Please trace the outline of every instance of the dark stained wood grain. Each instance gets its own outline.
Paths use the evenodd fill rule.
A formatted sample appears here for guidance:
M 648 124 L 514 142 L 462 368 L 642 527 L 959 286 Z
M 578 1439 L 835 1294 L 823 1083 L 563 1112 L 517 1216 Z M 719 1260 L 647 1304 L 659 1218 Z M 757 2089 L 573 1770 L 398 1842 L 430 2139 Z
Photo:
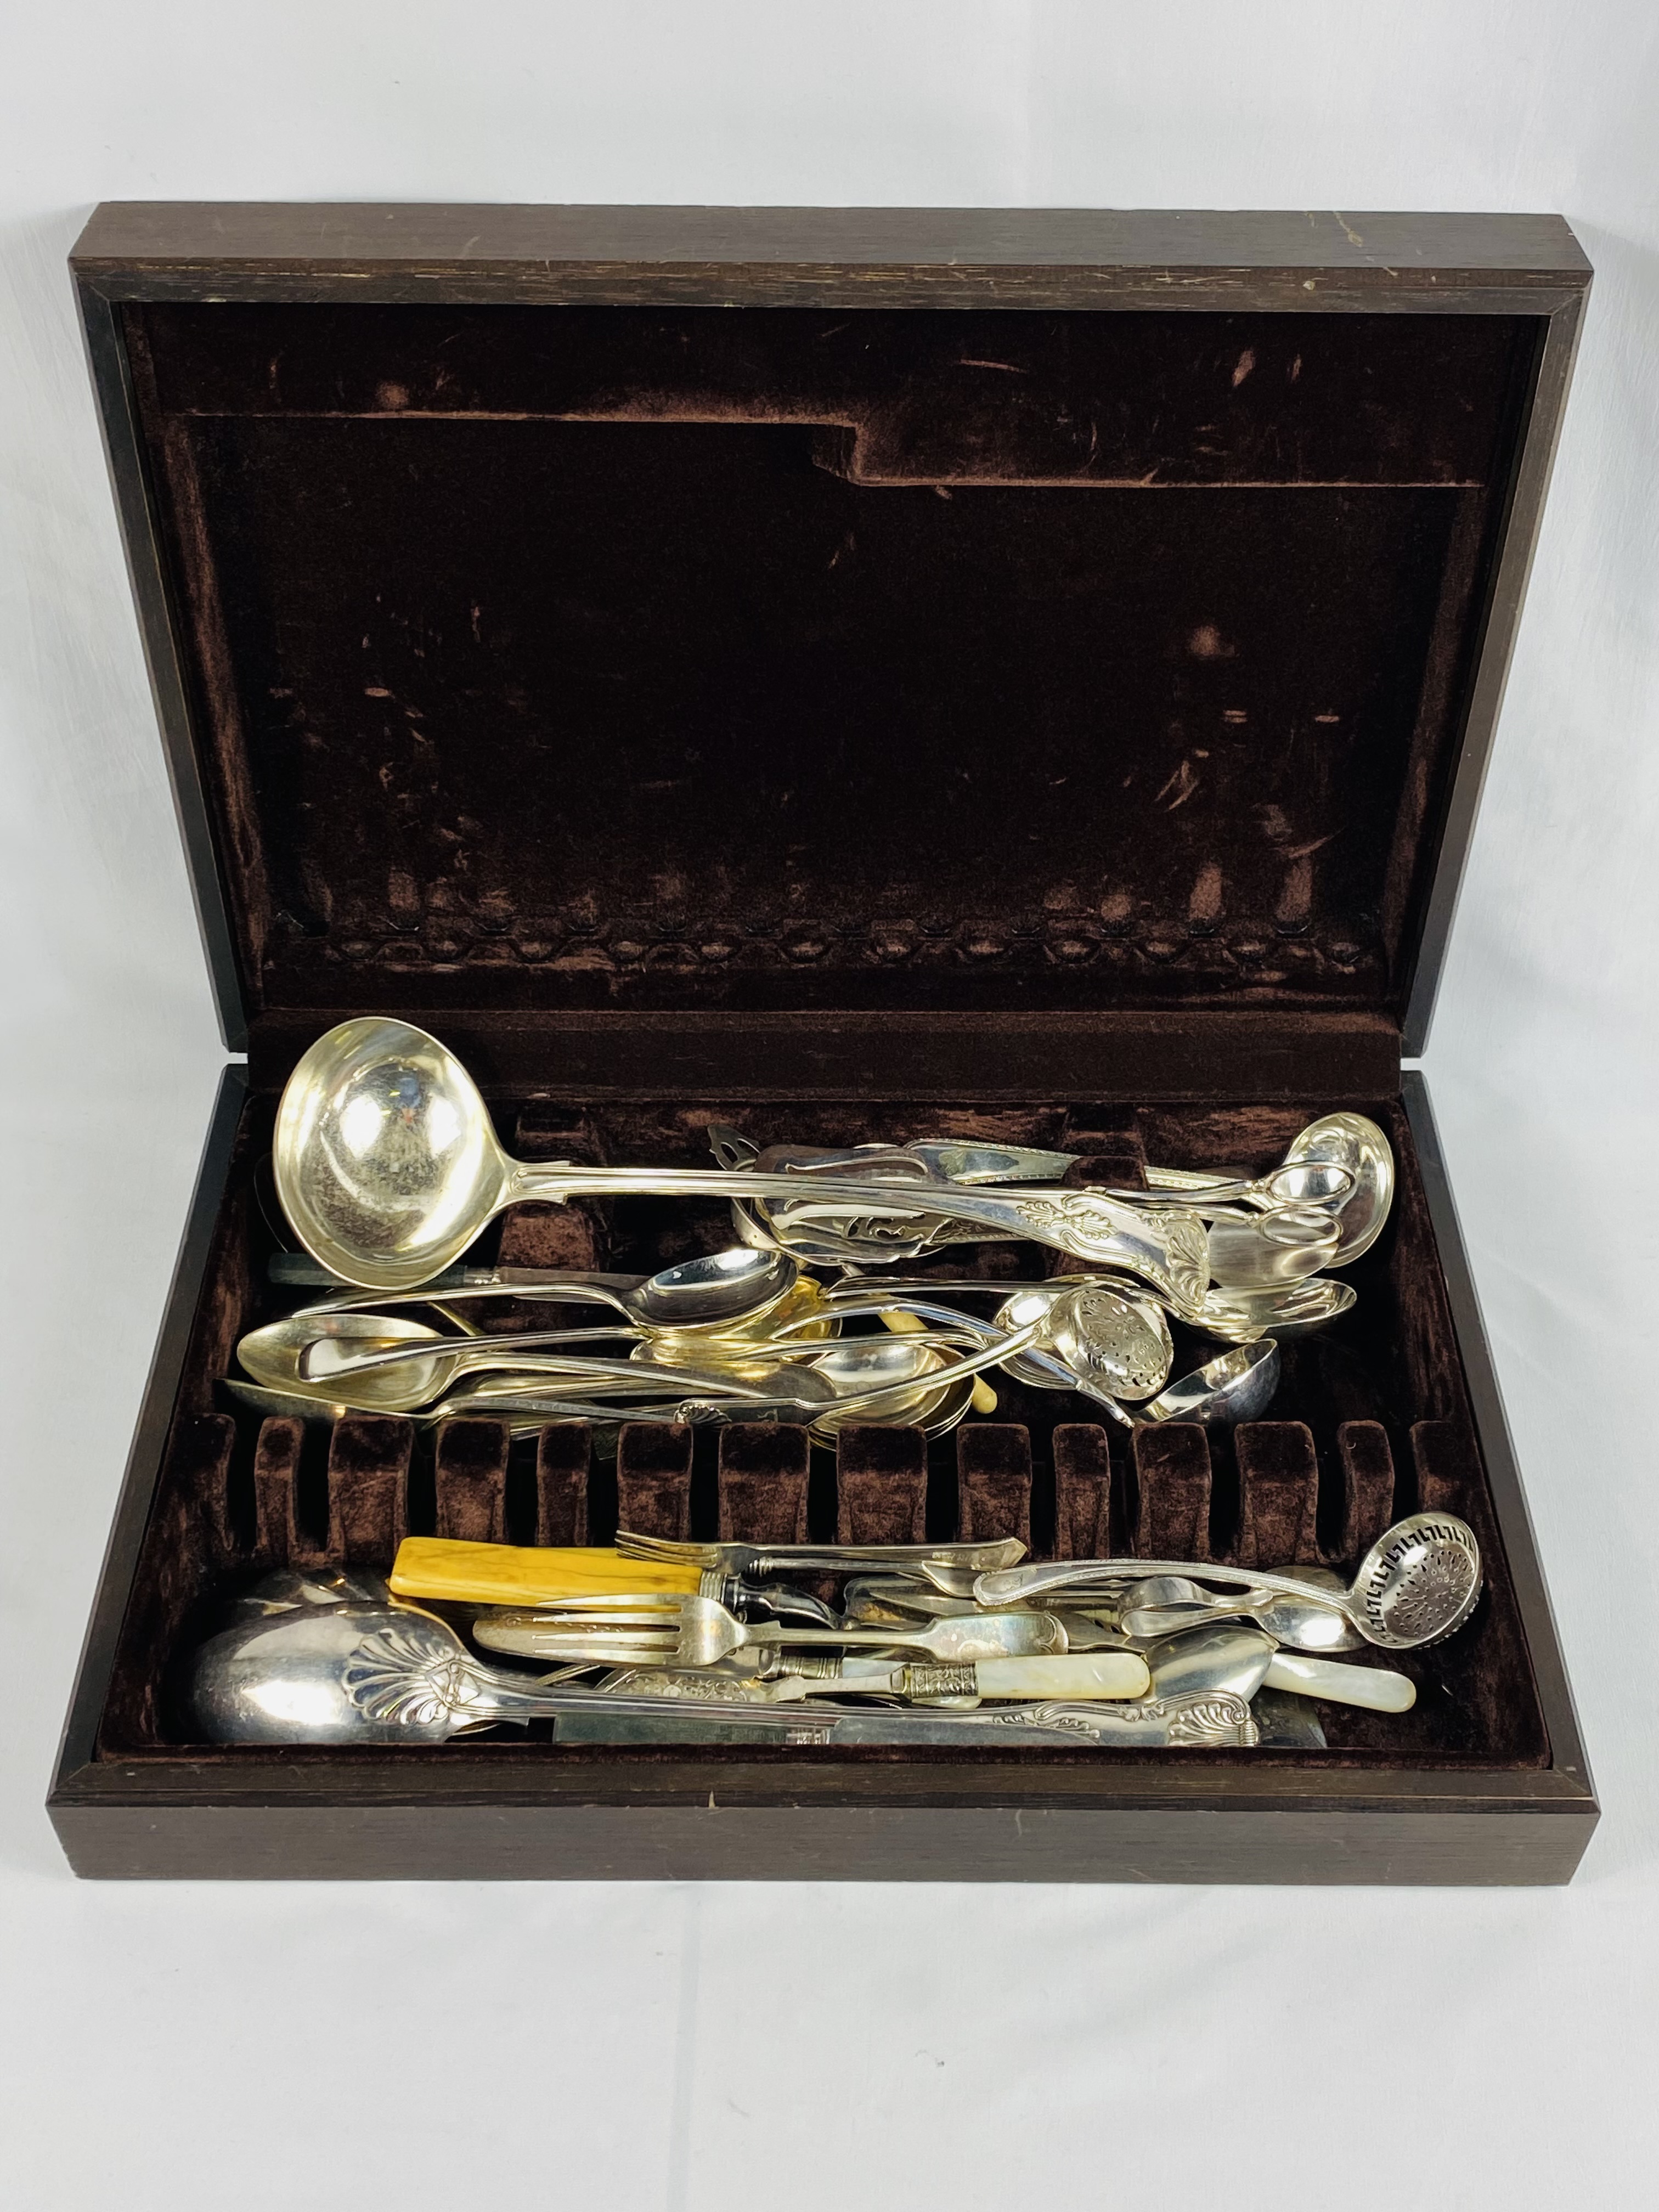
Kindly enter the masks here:
M 1195 1820 L 1188 1811 L 1123 1811 L 1107 1821 L 1086 1813 L 989 1808 L 953 1811 L 795 1808 L 732 1809 L 714 1802 L 650 1814 L 606 1808 L 312 1807 L 77 1810 L 58 1814 L 59 1835 L 76 1872 L 91 1879 L 149 1879 L 160 1871 L 189 1880 L 813 1880 L 935 1881 L 993 1881 L 1530 1886 L 1567 1882 L 1581 1856 L 1588 1826 L 1582 1814 L 1510 1811 L 1443 1814 L 1431 1820 L 1384 1809 L 1259 1810 Z
M 1478 293 L 1544 313 L 1585 281 L 1589 264 L 1559 216 L 1064 210 L 960 210 L 112 203 L 95 210 L 72 256 L 76 272 L 109 297 L 477 298 L 689 301 L 723 299 L 749 304 L 966 304 L 1339 307 L 1348 299 L 1374 310 L 1396 298 L 1414 309 L 1464 309 Z

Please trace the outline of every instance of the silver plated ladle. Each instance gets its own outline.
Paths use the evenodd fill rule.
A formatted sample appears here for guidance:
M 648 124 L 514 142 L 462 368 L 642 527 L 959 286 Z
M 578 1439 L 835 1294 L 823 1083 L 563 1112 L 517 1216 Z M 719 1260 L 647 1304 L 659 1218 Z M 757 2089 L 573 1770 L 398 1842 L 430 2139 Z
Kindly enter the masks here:
M 1468 1524 L 1452 1514 L 1421 1513 L 1404 1518 L 1385 1532 L 1365 1556 L 1350 1588 L 1327 1591 L 1292 1575 L 1203 1563 L 1159 1561 L 1059 1562 L 989 1572 L 976 1577 L 973 1592 L 978 1602 L 992 1608 L 1010 1602 L 1029 1602 L 1055 1591 L 1108 1588 L 1150 1576 L 1169 1574 L 1326 1602 L 1345 1615 L 1370 1644 L 1402 1650 L 1436 1644 L 1459 1628 L 1474 1610 L 1483 1585 L 1479 1544 Z
M 459 1060 L 430 1035 L 395 1019 L 368 1017 L 338 1024 L 303 1054 L 282 1094 L 272 1156 L 276 1190 L 290 1224 L 316 1261 L 363 1288 L 411 1290 L 457 1260 L 499 1212 L 524 1200 L 565 1201 L 586 1194 L 799 1197 L 803 1177 L 707 1170 L 583 1168 L 563 1163 L 533 1166 L 511 1159 L 497 1141 L 484 1102 Z M 999 1229 L 1141 1274 L 1179 1304 L 1199 1304 L 1208 1282 L 1207 1244 L 1201 1221 L 1182 1209 L 1154 1217 L 1085 1191 L 951 1188 L 951 1209 L 972 1234 Z M 812 1181 L 819 1199 L 848 1201 L 874 1214 L 906 1214 L 902 1193 L 880 1186 Z
M 1304 1181 L 1296 1193 L 1297 1201 L 1322 1205 L 1338 1221 L 1341 1234 L 1339 1255 L 1328 1264 L 1346 1266 L 1375 1243 L 1388 1219 L 1396 1178 L 1393 1154 L 1384 1131 L 1369 1117 L 1346 1110 L 1330 1113 L 1309 1124 L 1289 1146 L 1282 1166 L 1263 1179 L 1242 1178 L 1222 1172 L 1147 1166 L 1145 1176 L 1152 1195 L 1202 1206 L 1236 1193 L 1245 1205 L 1282 1204 L 1292 1188 L 1284 1181 L 1285 1171 L 1321 1165 L 1340 1169 L 1352 1180 L 1343 1193 L 1322 1192 Z

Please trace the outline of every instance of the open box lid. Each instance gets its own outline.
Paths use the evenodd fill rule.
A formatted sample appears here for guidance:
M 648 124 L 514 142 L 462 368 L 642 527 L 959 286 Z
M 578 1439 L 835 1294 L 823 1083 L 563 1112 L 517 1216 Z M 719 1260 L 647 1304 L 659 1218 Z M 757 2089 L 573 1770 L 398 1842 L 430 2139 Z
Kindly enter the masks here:
M 1590 270 L 1559 217 L 111 204 L 95 211 L 73 256 L 152 674 L 226 1038 L 275 1082 L 313 1035 L 349 1012 L 398 1011 L 440 1028 L 486 1077 L 595 1091 L 707 1082 L 918 1096 L 945 1090 L 1361 1097 L 1390 1091 L 1426 1031 L 1547 483 Z

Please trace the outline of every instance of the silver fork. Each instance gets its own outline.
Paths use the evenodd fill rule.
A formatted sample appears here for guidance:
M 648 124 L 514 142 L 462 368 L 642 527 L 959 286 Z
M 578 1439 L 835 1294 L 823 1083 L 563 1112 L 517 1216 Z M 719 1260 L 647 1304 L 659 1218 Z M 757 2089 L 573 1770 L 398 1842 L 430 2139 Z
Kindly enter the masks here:
M 562 1601 L 532 1608 L 506 1608 L 477 1617 L 472 1633 L 489 1650 L 561 1661 L 587 1657 L 594 1662 L 704 1668 L 743 1650 L 776 1653 L 782 1648 L 919 1651 L 947 1662 L 1052 1655 L 1066 1650 L 1066 1632 L 1056 1619 L 1042 1612 L 994 1613 L 906 1626 L 822 1630 L 781 1623 L 745 1624 L 717 1601 L 708 1597 L 660 1592 Z
M 781 1545 L 764 1547 L 734 1542 L 698 1542 L 665 1539 L 619 1530 L 615 1538 L 616 1549 L 623 1557 L 671 1562 L 745 1577 L 791 1572 L 844 1572 L 872 1563 L 918 1570 L 929 1564 L 961 1568 L 974 1573 L 994 1571 L 1017 1565 L 1024 1557 L 1025 1546 L 1015 1538 L 978 1543 L 845 1546 Z

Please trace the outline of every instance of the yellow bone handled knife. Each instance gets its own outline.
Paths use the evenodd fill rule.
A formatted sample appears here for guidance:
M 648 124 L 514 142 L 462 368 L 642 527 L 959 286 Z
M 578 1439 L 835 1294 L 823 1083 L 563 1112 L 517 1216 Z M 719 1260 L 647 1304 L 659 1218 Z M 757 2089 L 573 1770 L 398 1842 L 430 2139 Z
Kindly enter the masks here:
M 664 1591 L 696 1593 L 702 1572 L 695 1564 L 646 1560 L 623 1556 L 612 1547 L 520 1547 L 431 1537 L 408 1537 L 400 1544 L 389 1579 L 392 1590 L 399 1596 L 495 1605 L 524 1605 L 605 1594 Z

